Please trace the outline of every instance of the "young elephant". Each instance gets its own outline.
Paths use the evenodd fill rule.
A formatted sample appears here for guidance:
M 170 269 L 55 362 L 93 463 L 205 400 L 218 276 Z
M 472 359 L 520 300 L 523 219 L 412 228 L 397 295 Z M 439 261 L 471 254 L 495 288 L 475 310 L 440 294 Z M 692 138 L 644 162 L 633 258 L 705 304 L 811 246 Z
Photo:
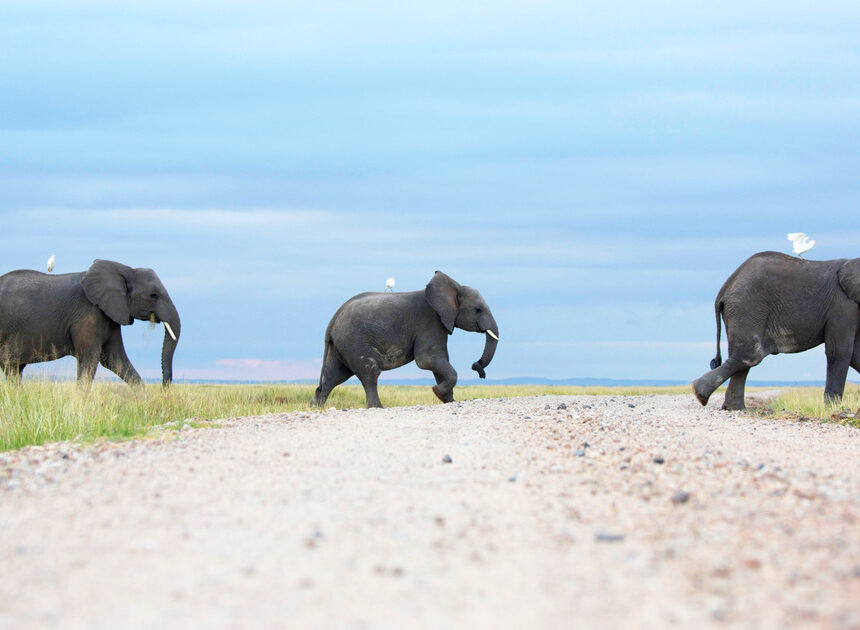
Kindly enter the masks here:
M 715 303 L 717 331 L 717 354 L 711 363 L 711 370 L 693 382 L 694 394 L 702 405 L 707 405 L 710 394 L 730 377 L 723 409 L 744 409 L 744 385 L 750 369 L 770 354 L 802 352 L 824 342 L 827 361 L 827 375 L 824 395 L 826 401 L 839 401 L 842 396 L 849 366 L 860 372 L 860 259 L 820 261 L 805 260 L 774 252 L 762 252 L 754 255 L 740 266 L 728 279 L 718 293 Z M 725 323 L 729 349 L 729 358 L 722 364 L 720 352 L 720 313 Z
M 433 371 L 437 384 L 431 389 L 442 402 L 453 402 L 453 389 L 457 381 L 457 373 L 448 361 L 447 336 L 452 334 L 454 327 L 469 331 L 487 333 L 482 357 L 471 366 L 481 378 L 485 377 L 484 368 L 492 361 L 498 341 L 498 328 L 489 307 L 477 290 L 459 284 L 438 270 L 424 290 L 404 293 L 364 293 L 351 298 L 335 313 L 326 330 L 324 355 L 319 387 L 314 394 L 313 405 L 323 405 L 332 389 L 355 374 L 365 388 L 367 407 L 382 407 L 377 392 L 377 382 L 381 371 L 397 368 L 414 360 L 419 368 Z
M 162 322 L 165 328 L 162 355 L 163 384 L 167 386 L 172 381 L 172 361 L 181 329 L 178 313 L 160 279 L 151 269 L 133 268 L 112 261 L 96 260 L 86 272 L 54 275 L 30 270 L 12 271 L 0 277 L 0 363 L 8 381 L 19 381 L 26 364 L 53 360 L 70 355 L 77 357 L 77 382 L 87 384 L 92 381 L 99 363 L 119 376 L 130 385 L 142 385 L 142 380 L 126 355 L 121 334 L 121 325 L 131 325 L 135 319 Z

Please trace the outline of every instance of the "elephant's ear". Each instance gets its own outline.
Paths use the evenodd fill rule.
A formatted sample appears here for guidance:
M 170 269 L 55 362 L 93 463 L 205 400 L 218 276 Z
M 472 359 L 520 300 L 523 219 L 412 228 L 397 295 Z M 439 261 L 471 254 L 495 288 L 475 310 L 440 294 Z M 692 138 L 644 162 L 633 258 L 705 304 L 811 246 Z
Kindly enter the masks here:
M 839 283 L 845 293 L 854 301 L 860 303 L 860 258 L 855 258 L 848 261 L 842 265 L 838 272 L 838 277 Z
M 436 271 L 434 276 L 426 286 L 425 295 L 426 300 L 439 316 L 443 324 L 451 335 L 457 316 L 459 305 L 459 297 L 460 285 L 444 273 Z
M 132 272 L 131 268 L 116 262 L 97 259 L 86 272 L 81 283 L 87 298 L 101 309 L 110 319 L 121 325 L 127 325 L 133 323 L 128 304 L 128 291 L 126 279 Z

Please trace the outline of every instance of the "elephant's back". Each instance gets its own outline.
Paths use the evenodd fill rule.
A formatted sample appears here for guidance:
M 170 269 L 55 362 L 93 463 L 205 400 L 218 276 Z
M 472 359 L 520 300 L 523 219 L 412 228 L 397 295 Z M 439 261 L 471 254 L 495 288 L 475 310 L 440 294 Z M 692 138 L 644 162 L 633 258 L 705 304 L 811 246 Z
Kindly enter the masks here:
M 423 290 L 409 293 L 367 292 L 356 295 L 345 302 L 337 311 L 332 318 L 328 326 L 327 334 L 330 338 L 336 330 L 348 331 L 352 334 L 356 332 L 375 329 L 386 324 L 404 320 L 411 312 L 420 308 L 425 303 Z
M 25 296 L 29 299 L 42 301 L 54 299 L 68 300 L 74 292 L 82 292 L 81 281 L 84 273 L 55 274 L 47 274 L 33 270 L 15 270 L 0 276 L 0 304 L 13 298 L 21 299 Z
M 55 287 L 79 285 L 84 275 L 84 272 L 57 274 L 44 273 L 39 271 L 26 269 L 14 270 L 0 276 L 0 286 L 12 286 L 25 288 L 31 286 L 48 286 Z
M 725 282 L 717 297 L 717 303 L 722 302 L 727 313 L 735 309 L 747 310 L 754 302 L 764 309 L 777 309 L 782 311 L 803 310 L 807 303 L 828 304 L 837 290 L 837 272 L 845 260 L 833 260 L 821 261 L 807 260 L 777 252 L 761 252 L 750 257 Z
M 0 276 L 0 313 L 8 323 L 10 319 L 27 318 L 36 313 L 58 314 L 73 306 L 84 294 L 80 283 L 84 273 L 61 274 L 53 275 L 31 270 L 16 270 Z
M 808 260 L 778 252 L 768 251 L 754 254 L 737 268 L 724 284 L 721 293 L 739 290 L 747 290 L 766 286 L 785 285 L 786 288 L 817 284 L 826 284 L 829 277 L 835 280 L 835 276 L 845 259 L 820 261 Z

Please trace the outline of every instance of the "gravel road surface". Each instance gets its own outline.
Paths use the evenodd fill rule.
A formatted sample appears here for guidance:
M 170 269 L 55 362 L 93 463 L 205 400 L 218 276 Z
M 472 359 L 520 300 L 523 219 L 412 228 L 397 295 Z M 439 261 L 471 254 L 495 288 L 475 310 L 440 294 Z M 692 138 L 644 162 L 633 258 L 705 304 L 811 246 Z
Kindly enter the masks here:
M 719 410 L 719 395 L 704 409 L 690 396 L 541 397 L 483 400 L 424 407 L 280 414 L 224 420 L 219 429 L 164 430 L 162 438 L 87 447 L 59 444 L 0 454 L 0 628 L 650 628 L 860 628 L 860 430 L 843 426 L 765 419 Z

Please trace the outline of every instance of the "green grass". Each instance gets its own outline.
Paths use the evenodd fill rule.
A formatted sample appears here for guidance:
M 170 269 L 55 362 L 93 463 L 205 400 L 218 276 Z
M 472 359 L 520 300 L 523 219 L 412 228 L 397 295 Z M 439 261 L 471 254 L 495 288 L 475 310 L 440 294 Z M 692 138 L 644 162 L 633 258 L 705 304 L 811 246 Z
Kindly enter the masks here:
M 782 394 L 770 401 L 766 408 L 759 411 L 771 416 L 792 418 L 800 420 L 821 420 L 834 421 L 860 428 L 860 386 L 850 384 L 846 386 L 843 398 L 840 403 L 828 404 L 824 402 L 822 387 L 803 387 L 787 389 Z
M 165 391 L 158 385 L 148 385 L 143 392 L 133 390 L 124 384 L 96 383 L 89 392 L 84 392 L 73 383 L 26 381 L 20 386 L 0 383 L 0 451 L 49 442 L 71 440 L 121 439 L 142 435 L 152 426 L 173 422 L 211 420 L 240 416 L 309 409 L 315 385 L 176 385 Z M 631 395 L 688 393 L 689 387 L 555 387 L 533 386 L 462 386 L 454 391 L 458 400 L 555 394 L 598 395 Z M 380 386 L 380 398 L 385 406 L 429 405 L 439 403 L 428 386 Z M 364 407 L 364 391 L 358 384 L 335 388 L 325 407 L 352 408 Z
M 82 391 L 73 383 L 26 381 L 19 386 L 0 383 L 0 451 L 49 442 L 69 440 L 90 441 L 102 439 L 122 439 L 144 435 L 150 427 L 172 422 L 205 425 L 204 421 L 240 416 L 311 409 L 310 402 L 315 385 L 176 385 L 165 391 L 158 385 L 148 385 L 143 392 L 133 390 L 124 384 L 96 383 L 89 392 Z M 860 427 L 860 413 L 855 419 L 848 416 L 860 410 L 860 386 L 848 385 L 841 405 L 824 405 L 822 388 L 798 388 L 787 390 L 758 411 L 768 416 L 836 421 Z M 544 386 L 462 386 L 455 389 L 457 400 L 545 395 L 613 395 L 690 394 L 689 386 L 667 387 L 566 387 Z M 386 407 L 440 404 L 428 386 L 380 386 L 380 398 Z M 364 406 L 364 391 L 358 384 L 335 388 L 325 407 L 356 408 Z

